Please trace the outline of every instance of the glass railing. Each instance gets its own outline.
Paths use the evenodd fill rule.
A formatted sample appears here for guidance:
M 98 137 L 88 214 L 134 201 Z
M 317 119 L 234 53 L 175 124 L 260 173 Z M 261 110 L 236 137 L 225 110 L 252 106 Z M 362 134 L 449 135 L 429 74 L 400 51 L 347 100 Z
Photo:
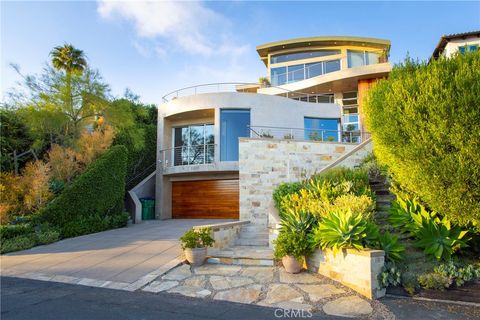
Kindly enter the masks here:
M 275 68 L 271 69 L 271 84 L 275 86 L 276 85 L 282 85 L 299 81 L 311 78 L 325 74 L 341 70 L 341 64 L 340 59 L 335 59 L 337 60 L 332 60 L 306 64 L 294 65 L 285 67 Z M 287 72 L 279 73 L 275 73 L 275 70 L 282 69 L 282 68 L 287 70 Z
M 370 138 L 370 133 L 357 130 L 353 130 L 349 131 L 345 130 L 331 130 L 321 129 L 299 128 L 276 127 L 262 126 L 250 126 L 251 133 L 251 137 L 256 138 L 286 140 L 295 140 L 323 142 L 337 142 L 358 144 Z

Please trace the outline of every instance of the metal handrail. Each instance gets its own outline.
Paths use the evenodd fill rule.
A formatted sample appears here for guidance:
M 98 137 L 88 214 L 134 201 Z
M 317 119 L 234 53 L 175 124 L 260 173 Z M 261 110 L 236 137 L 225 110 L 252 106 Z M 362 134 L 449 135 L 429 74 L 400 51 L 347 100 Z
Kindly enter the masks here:
M 216 148 L 217 144 L 199 144 L 197 145 L 185 145 L 159 150 L 160 158 L 159 162 L 165 167 L 207 164 L 213 163 L 215 160 Z

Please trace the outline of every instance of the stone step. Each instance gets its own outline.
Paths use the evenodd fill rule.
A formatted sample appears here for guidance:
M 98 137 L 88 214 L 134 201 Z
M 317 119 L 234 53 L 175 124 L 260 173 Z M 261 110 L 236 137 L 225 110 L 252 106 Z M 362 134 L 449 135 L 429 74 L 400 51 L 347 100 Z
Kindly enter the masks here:
M 243 225 L 240 230 L 242 232 L 254 232 L 254 233 L 266 231 L 268 230 L 266 226 L 253 224 L 246 224 L 248 225 Z
M 239 237 L 237 238 L 248 239 L 256 239 L 254 238 L 263 239 L 268 239 L 268 231 L 266 230 L 262 231 L 256 232 L 240 232 Z
M 238 246 L 268 246 L 269 242 L 268 240 L 268 236 L 265 238 L 257 238 L 259 237 L 253 238 L 244 238 L 240 237 L 235 240 L 235 245 Z
M 389 195 L 391 194 L 389 190 L 385 189 L 380 189 L 378 190 L 374 190 L 375 194 L 378 196 L 385 195 Z
M 259 246 L 255 247 L 249 246 L 234 246 L 226 249 L 209 252 L 208 263 L 217 264 L 240 265 L 274 266 L 274 261 L 273 250 L 267 246 Z

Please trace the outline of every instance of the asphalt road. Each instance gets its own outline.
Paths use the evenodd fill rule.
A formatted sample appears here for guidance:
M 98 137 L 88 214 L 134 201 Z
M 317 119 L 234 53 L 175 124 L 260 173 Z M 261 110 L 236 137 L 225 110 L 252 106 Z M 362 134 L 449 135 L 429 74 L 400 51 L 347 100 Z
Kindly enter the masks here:
M 144 292 L 132 292 L 58 283 L 7 277 L 1 277 L 1 320 L 40 319 L 68 320 L 83 319 L 95 320 L 146 319 L 165 320 L 216 319 L 223 319 L 234 320 L 241 319 L 256 320 L 301 318 L 312 319 L 340 319 L 317 314 L 310 316 L 306 314 L 300 317 L 285 316 L 271 308 L 225 302 L 189 298 L 177 295 L 163 293 L 155 294 Z M 400 320 L 431 319 L 459 319 L 463 320 L 480 319 L 480 308 L 402 299 L 385 298 L 381 300 Z

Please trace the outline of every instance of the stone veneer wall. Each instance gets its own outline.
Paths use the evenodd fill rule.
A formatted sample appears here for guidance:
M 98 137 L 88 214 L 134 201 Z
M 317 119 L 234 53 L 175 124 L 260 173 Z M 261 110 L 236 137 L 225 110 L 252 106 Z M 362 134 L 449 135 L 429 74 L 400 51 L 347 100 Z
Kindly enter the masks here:
M 240 138 L 239 149 L 240 207 L 240 220 L 248 220 L 253 224 L 265 227 L 277 223 L 273 217 L 278 216 L 273 203 L 272 194 L 274 189 L 282 182 L 291 182 L 305 179 L 327 167 L 339 161 L 339 165 L 350 167 L 357 165 L 371 150 L 371 144 L 366 144 L 365 146 L 330 142 L 299 141 L 291 140 L 280 140 L 260 138 Z M 345 159 L 341 157 L 348 155 Z
M 380 287 L 378 277 L 384 265 L 384 258 L 385 252 L 382 250 L 365 250 L 359 251 L 351 249 L 345 249 L 335 254 L 330 250 L 323 251 L 318 249 L 312 255 L 308 257 L 306 262 L 308 270 L 315 272 L 339 282 L 349 287 L 370 299 L 377 299 L 385 296 L 385 289 Z
M 227 248 L 233 246 L 235 241 L 238 237 L 240 230 L 243 225 L 249 224 L 249 221 L 235 221 L 237 222 L 218 223 L 220 224 L 205 225 L 195 226 L 194 229 L 199 229 L 208 227 L 211 228 L 211 233 L 212 237 L 215 241 L 212 247 L 214 249 L 222 249 Z

